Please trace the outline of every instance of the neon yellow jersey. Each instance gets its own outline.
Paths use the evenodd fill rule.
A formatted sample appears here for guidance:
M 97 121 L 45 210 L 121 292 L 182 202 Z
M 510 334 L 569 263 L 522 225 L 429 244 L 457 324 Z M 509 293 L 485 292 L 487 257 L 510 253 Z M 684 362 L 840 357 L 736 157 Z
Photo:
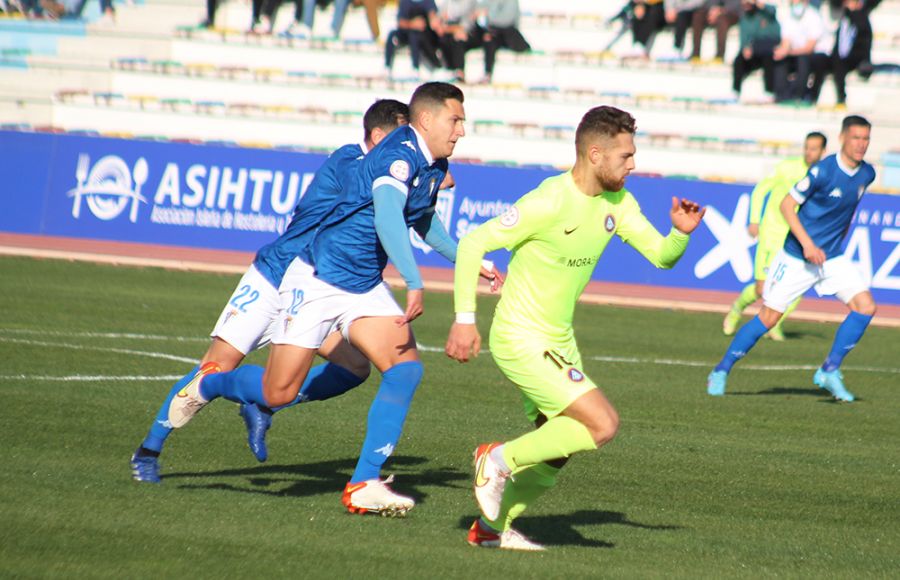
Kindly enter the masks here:
M 674 229 L 664 238 L 644 216 L 632 194 L 626 190 L 589 197 L 579 190 L 570 171 L 547 179 L 536 188 L 519 199 L 510 210 L 478 227 L 461 240 L 458 248 L 455 279 L 455 311 L 474 312 L 480 262 L 485 253 L 504 247 L 512 251 L 507 277 L 495 315 L 494 324 L 514 331 L 540 335 L 554 341 L 573 339 L 572 322 L 575 304 L 591 277 L 599 258 L 614 234 L 635 248 L 657 267 L 671 268 L 684 252 L 689 237 Z
M 781 203 L 792 187 L 806 175 L 808 168 L 802 157 L 793 157 L 782 161 L 776 167 L 772 175 L 768 176 L 758 183 L 751 194 L 750 222 L 759 224 L 760 229 L 759 238 L 783 241 L 789 231 L 789 227 L 780 210 Z M 765 204 L 765 211 L 763 212 L 764 201 L 768 195 L 768 200 Z

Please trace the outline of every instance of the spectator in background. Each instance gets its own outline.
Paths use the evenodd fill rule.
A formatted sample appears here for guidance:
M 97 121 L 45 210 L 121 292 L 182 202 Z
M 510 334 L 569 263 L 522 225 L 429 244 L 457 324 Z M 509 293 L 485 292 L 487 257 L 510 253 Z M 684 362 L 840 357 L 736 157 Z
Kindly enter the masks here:
M 702 36 L 707 25 L 715 28 L 717 41 L 715 63 L 720 64 L 724 63 L 728 33 L 731 27 L 738 23 L 742 14 L 741 0 L 707 0 L 706 4 L 694 12 L 692 22 L 693 50 L 691 60 L 696 63 L 700 61 L 701 55 Z
M 397 29 L 389 33 L 386 41 L 385 52 L 385 64 L 388 78 L 392 78 L 392 67 L 397 48 L 401 46 L 409 46 L 413 69 L 417 78 L 419 77 L 420 64 L 423 57 L 427 68 L 436 69 L 440 67 L 440 62 L 437 55 L 438 32 L 442 30 L 434 0 L 400 0 L 397 15 Z
M 837 106 L 845 109 L 846 95 L 846 76 L 855 69 L 864 78 L 868 78 L 873 69 L 871 62 L 871 50 L 873 34 L 868 14 L 879 4 L 880 0 L 864 2 L 860 0 L 844 0 L 843 8 L 837 29 L 831 64 L 837 95 Z
M 272 34 L 278 11 L 283 3 L 282 0 L 263 0 L 260 21 L 263 33 Z M 303 14 L 303 0 L 293 0 L 294 4 L 294 18 L 291 25 L 281 33 L 288 36 L 303 36 L 306 31 L 302 28 Z
M 644 57 L 648 59 L 657 34 L 665 25 L 665 13 L 663 0 L 634 0 L 632 10 L 632 28 L 633 42 L 637 45 L 641 45 Z
M 733 63 L 733 90 L 739 99 L 743 80 L 752 72 L 762 67 L 765 92 L 772 93 L 774 86 L 774 66 L 775 50 L 781 42 L 781 33 L 774 6 L 765 4 L 764 0 L 742 0 L 742 14 L 739 22 L 740 38 L 740 50 Z
M 805 99 L 807 95 L 807 87 L 811 71 L 813 54 L 818 42 L 826 33 L 825 24 L 819 12 L 809 6 L 808 0 L 792 0 L 788 14 L 783 14 L 779 22 L 781 30 L 781 41 L 774 54 L 775 62 L 774 78 L 775 98 L 776 102 Z
M 520 13 L 518 0 L 481 0 L 480 5 L 480 12 L 484 19 L 483 26 L 486 30 L 484 35 L 485 71 L 485 76 L 482 82 L 486 84 L 491 83 L 497 52 L 502 47 L 518 53 L 529 52 L 531 47 L 518 28 Z
M 814 105 L 818 102 L 822 86 L 831 66 L 831 55 L 834 44 L 834 34 L 826 24 L 824 33 L 820 38 L 817 43 L 811 56 L 811 73 L 805 100 Z
M 483 39 L 483 30 L 477 23 L 477 5 L 476 0 L 441 0 L 439 4 L 439 13 L 442 24 L 442 28 L 440 36 L 441 49 L 445 62 L 446 67 L 452 72 L 456 82 L 465 82 L 465 57 L 467 51 L 482 45 Z
M 40 0 L 40 5 L 44 14 L 54 19 L 81 19 L 87 0 Z M 112 0 L 100 0 L 101 16 L 100 23 L 115 23 L 115 11 L 112 4 Z
M 687 31 L 691 26 L 696 13 L 702 10 L 707 0 L 664 0 L 665 19 L 667 23 L 674 26 L 674 48 L 678 56 L 683 58 L 685 56 L 685 40 Z M 692 54 L 696 53 L 699 58 L 699 42 L 694 37 L 694 45 Z
M 312 38 L 313 34 L 315 14 L 317 6 L 324 8 L 331 4 L 331 0 L 303 0 L 303 26 L 298 28 L 297 33 Z M 339 38 L 350 0 L 334 0 L 332 23 L 332 38 Z

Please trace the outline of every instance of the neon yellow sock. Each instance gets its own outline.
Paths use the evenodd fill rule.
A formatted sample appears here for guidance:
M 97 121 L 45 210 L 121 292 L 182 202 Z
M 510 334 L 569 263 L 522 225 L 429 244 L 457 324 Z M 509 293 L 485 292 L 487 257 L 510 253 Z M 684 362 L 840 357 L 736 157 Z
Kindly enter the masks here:
M 748 306 L 758 300 L 759 296 L 756 290 L 756 283 L 754 281 L 743 288 L 737 299 L 732 306 L 732 311 L 740 313 Z
M 503 459 L 513 472 L 528 466 L 556 459 L 567 457 L 576 452 L 596 449 L 597 447 L 588 429 L 581 423 L 571 418 L 560 415 L 550 419 L 541 427 L 503 445 Z
M 523 469 L 513 474 L 506 484 L 497 519 L 489 522 L 491 527 L 501 532 L 509 529 L 513 521 L 541 496 L 555 486 L 559 469 L 543 462 Z
M 803 296 L 799 297 L 787 307 L 785 311 L 775 326 L 780 331 L 783 323 L 790 313 L 794 311 L 800 302 Z

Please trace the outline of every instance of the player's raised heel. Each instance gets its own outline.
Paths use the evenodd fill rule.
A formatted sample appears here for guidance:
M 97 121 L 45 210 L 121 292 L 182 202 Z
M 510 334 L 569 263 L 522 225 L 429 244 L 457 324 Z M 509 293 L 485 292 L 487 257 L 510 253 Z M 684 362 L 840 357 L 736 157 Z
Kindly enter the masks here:
M 240 406 L 239 413 L 245 423 L 248 434 L 247 436 L 248 444 L 252 453 L 259 462 L 265 462 L 267 458 L 266 434 L 271 425 L 272 419 L 272 412 L 261 408 L 253 403 L 245 403 Z
M 181 428 L 209 402 L 200 394 L 200 385 L 204 377 L 210 374 L 221 372 L 220 366 L 214 362 L 204 363 L 188 384 L 177 393 L 170 403 L 168 420 L 172 428 Z
M 707 382 L 707 391 L 709 395 L 716 396 L 723 396 L 725 393 L 727 381 L 727 373 L 724 371 L 718 371 L 714 370 L 708 375 Z
M 495 520 L 499 515 L 501 502 L 506 483 L 509 477 L 509 473 L 504 473 L 497 464 L 490 456 L 491 451 L 502 444 L 496 442 L 479 445 L 474 452 L 474 465 L 475 469 L 474 488 L 476 499 L 483 514 L 488 520 Z
M 473 523 L 468 532 L 467 541 L 470 545 L 477 547 L 507 549 L 525 551 L 543 551 L 547 549 L 543 546 L 530 540 L 519 532 L 511 528 L 502 533 L 498 533 L 492 530 L 484 528 L 481 524 L 478 518 Z
M 132 471 L 132 477 L 135 481 L 147 483 L 161 483 L 159 462 L 157 457 L 148 455 L 142 455 L 139 450 L 131 457 L 130 464 Z
M 814 376 L 813 382 L 821 388 L 828 390 L 835 399 L 841 402 L 853 402 L 856 397 L 845 388 L 841 371 L 838 369 L 828 372 L 819 367 Z
M 392 475 L 383 480 L 374 479 L 352 484 L 348 482 L 342 495 L 342 503 L 350 513 L 359 514 L 374 513 L 386 517 L 404 517 L 416 505 L 413 499 L 393 492 L 388 486 L 394 479 Z

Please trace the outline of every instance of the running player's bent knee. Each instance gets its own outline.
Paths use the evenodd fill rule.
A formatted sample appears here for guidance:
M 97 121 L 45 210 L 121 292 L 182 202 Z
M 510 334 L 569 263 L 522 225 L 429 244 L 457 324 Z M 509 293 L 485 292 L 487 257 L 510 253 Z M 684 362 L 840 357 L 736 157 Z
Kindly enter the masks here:
M 399 363 L 388 369 L 383 374 L 383 378 L 382 385 L 389 385 L 392 387 L 384 394 L 392 399 L 397 399 L 391 402 L 408 405 L 411 401 L 413 396 L 422 378 L 424 370 L 422 363 L 417 360 Z
M 613 439 L 617 433 L 619 425 L 619 417 L 616 411 L 612 407 L 598 412 L 586 426 L 590 432 L 598 448 L 607 443 Z

